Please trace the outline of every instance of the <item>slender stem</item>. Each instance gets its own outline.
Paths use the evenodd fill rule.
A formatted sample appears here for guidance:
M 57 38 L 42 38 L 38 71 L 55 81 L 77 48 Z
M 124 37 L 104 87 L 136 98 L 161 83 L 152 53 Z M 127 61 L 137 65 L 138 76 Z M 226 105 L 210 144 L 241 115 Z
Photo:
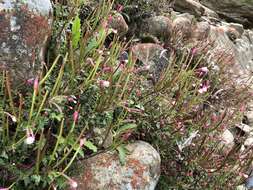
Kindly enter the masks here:
M 59 145 L 60 138 L 62 137 L 63 128 L 64 124 L 64 118 L 61 123 L 58 136 L 57 141 L 52 154 L 51 153 L 49 164 L 47 165 L 50 165 L 54 158 L 54 156 L 56 152 Z
M 12 114 L 17 118 L 16 116 L 14 104 L 13 99 L 11 92 L 11 87 L 10 82 L 9 75 L 10 74 L 6 73 L 6 84 L 7 92 L 9 97 L 10 105 L 12 110 Z
M 43 134 L 43 130 L 44 132 L 43 128 L 40 135 L 40 138 L 38 144 L 37 154 L 36 163 L 35 170 L 37 174 L 39 174 L 39 170 L 41 159 L 40 157 L 42 148 L 41 147 L 44 135 Z
M 59 59 L 61 56 L 62 55 L 58 55 L 54 61 L 51 67 L 44 77 L 40 82 L 39 85 L 41 86 L 48 78 L 52 72 L 54 68 L 57 64 Z

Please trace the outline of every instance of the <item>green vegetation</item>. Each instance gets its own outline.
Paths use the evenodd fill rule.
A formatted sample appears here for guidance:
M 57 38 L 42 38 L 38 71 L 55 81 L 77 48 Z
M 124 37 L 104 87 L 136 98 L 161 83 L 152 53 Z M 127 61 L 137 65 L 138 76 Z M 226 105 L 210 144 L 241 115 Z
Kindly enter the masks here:
M 230 188 L 243 181 L 237 174 L 245 172 L 252 158 L 251 150 L 244 154 L 242 159 L 238 159 L 238 155 L 232 150 L 226 155 L 222 154 L 224 147 L 219 147 L 220 137 L 223 131 L 242 119 L 241 109 L 248 100 L 249 96 L 247 87 L 237 87 L 230 78 L 228 71 L 229 66 L 227 56 L 222 54 L 217 62 L 218 70 L 208 61 L 209 57 L 206 47 L 212 48 L 212 44 L 199 44 L 192 47 L 179 47 L 173 35 L 170 46 L 176 51 L 170 51 L 170 58 L 159 75 L 159 80 L 153 83 L 149 79 L 148 73 L 138 73 L 141 63 L 133 56 L 130 47 L 135 43 L 130 40 L 126 41 L 114 34 L 112 30 L 108 28 L 107 21 L 114 11 L 114 5 L 105 1 L 99 4 L 88 18 L 79 18 L 78 12 L 83 3 L 70 1 L 64 5 L 56 2 L 55 10 L 54 32 L 46 59 L 47 63 L 42 74 L 27 83 L 27 89 L 22 92 L 18 92 L 11 88 L 7 71 L 2 73 L 0 79 L 1 84 L 0 95 L 0 184 L 4 187 L 17 190 L 28 189 L 65 189 L 69 185 L 75 185 L 69 174 L 76 172 L 72 165 L 78 160 L 85 159 L 106 149 L 118 149 L 120 160 L 124 165 L 124 145 L 134 140 L 141 139 L 149 142 L 160 152 L 162 159 L 162 175 L 158 188 L 162 190 L 171 189 L 220 189 L 224 187 Z M 98 143 L 94 128 L 105 130 L 105 135 L 100 137 L 103 141 Z M 128 52 L 128 60 L 121 61 L 122 52 Z M 196 134 L 189 143 L 185 143 L 192 134 Z M 112 142 L 106 147 L 106 142 L 112 135 Z M 240 170 L 234 167 L 240 164 Z

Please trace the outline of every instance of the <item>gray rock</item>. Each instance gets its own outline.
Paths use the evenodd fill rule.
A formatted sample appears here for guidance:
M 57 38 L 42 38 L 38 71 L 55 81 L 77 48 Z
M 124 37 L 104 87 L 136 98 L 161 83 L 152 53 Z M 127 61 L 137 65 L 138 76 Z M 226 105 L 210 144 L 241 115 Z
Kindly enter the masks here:
M 247 111 L 245 114 L 246 118 L 247 116 L 247 121 L 250 126 L 253 127 L 253 110 L 249 110 L 251 111 Z
M 213 10 L 226 19 L 231 22 L 231 21 L 240 23 L 252 28 L 253 26 L 253 1 L 249 0 L 221 0 L 223 1 L 217 0 L 201 0 L 200 3 L 208 7 Z
M 74 178 L 78 184 L 78 190 L 154 190 L 158 181 L 160 174 L 160 163 L 161 161 L 160 156 L 156 150 L 149 144 L 145 142 L 141 141 L 137 141 L 137 142 L 127 145 L 127 149 L 129 150 L 129 155 L 126 156 L 126 163 L 123 167 L 119 161 L 118 156 L 116 152 L 107 152 L 99 154 L 93 157 L 79 163 L 79 166 L 83 166 L 83 170 L 80 176 Z
M 141 33 L 147 33 L 159 38 L 161 38 L 166 41 L 170 39 L 172 32 L 173 28 L 171 19 L 167 17 L 163 16 L 157 16 L 153 17 L 150 18 L 146 19 L 145 19 L 140 27 Z
M 211 28 L 209 23 L 202 21 L 204 22 L 199 22 L 194 26 L 193 31 L 193 38 L 198 41 L 201 41 L 206 40 L 209 35 L 210 31 L 210 27 Z
M 185 16 L 180 15 L 174 20 L 173 21 L 173 29 L 175 33 L 183 38 L 186 39 L 190 38 L 192 34 L 192 19 L 190 19 L 190 16 L 185 15 Z
M 16 86 L 25 83 L 27 79 L 34 78 L 39 72 L 41 68 L 43 59 L 44 50 L 46 43 L 46 41 L 51 32 L 52 14 L 52 8 L 50 0 L 29 0 L 23 1 L 5 0 L 1 0 L 0 5 L 0 69 L 7 70 L 11 77 L 12 84 Z
M 174 9 L 181 12 L 186 12 L 196 16 L 197 17 L 206 16 L 211 17 L 218 18 L 218 15 L 212 10 L 202 5 L 199 1 L 193 0 L 175 0 L 174 5 Z
M 158 78 L 159 80 L 161 74 L 168 65 L 169 63 L 169 54 L 166 49 L 165 49 L 161 46 L 157 44 L 149 43 L 143 43 L 133 46 L 132 49 L 133 55 L 144 64 L 144 69 L 140 68 L 140 70 L 144 70 L 149 72 L 154 82 L 158 81 Z
M 246 84 L 246 83 L 252 75 L 253 67 L 253 61 L 252 63 L 253 55 L 253 32 L 249 30 L 245 30 L 242 36 L 240 38 L 239 32 L 232 28 L 222 25 L 224 26 L 211 26 L 209 37 L 210 41 L 215 43 L 215 48 L 212 50 L 214 54 L 221 53 L 226 54 L 228 59 L 228 64 L 230 64 L 232 73 L 231 78 L 234 78 L 238 84 Z
M 244 32 L 244 28 L 242 24 L 234 23 L 229 23 L 228 26 L 235 29 L 239 34 L 241 38 L 241 36 L 242 36 Z
M 116 13 L 109 21 L 109 23 L 108 21 L 109 28 L 115 29 L 119 35 L 120 36 L 122 36 L 126 34 L 128 30 L 128 26 L 125 20 L 121 14 L 120 13 Z
M 248 189 L 252 189 L 253 187 L 253 176 L 249 176 L 251 177 L 247 178 L 245 185 L 247 188 Z
M 192 0 L 175 0 L 174 7 L 175 10 L 182 12 L 186 12 L 196 16 L 199 17 L 203 15 L 204 15 L 205 11 L 204 5 L 203 7 L 199 2 Z
M 221 144 L 220 142 L 219 147 L 225 156 L 227 154 L 231 151 L 230 150 L 234 147 L 235 144 L 235 140 L 234 142 L 235 139 L 233 133 L 229 130 L 228 129 L 224 131 L 221 137 Z

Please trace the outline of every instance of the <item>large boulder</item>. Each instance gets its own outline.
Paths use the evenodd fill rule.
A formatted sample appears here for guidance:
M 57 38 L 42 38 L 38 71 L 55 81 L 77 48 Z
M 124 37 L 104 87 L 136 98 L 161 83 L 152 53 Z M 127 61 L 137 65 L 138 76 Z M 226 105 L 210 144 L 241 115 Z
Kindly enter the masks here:
M 0 5 L 0 69 L 8 71 L 11 80 L 13 85 L 17 85 L 24 84 L 28 79 L 33 78 L 38 74 L 41 68 L 46 41 L 51 32 L 52 14 L 52 6 L 50 0 L 29 0 L 23 1 L 5 0 L 1 0 Z
M 249 79 L 252 75 L 253 67 L 253 32 L 249 30 L 245 30 L 241 35 L 240 29 L 225 23 L 220 26 L 212 26 L 209 33 L 209 37 L 210 41 L 214 43 L 215 47 L 212 51 L 214 56 L 223 55 L 223 57 L 227 57 L 227 64 L 231 64 L 231 71 L 233 75 L 231 78 L 235 78 L 239 84 L 245 84 Z
M 136 142 L 128 145 L 127 148 L 129 153 L 126 157 L 126 161 L 125 165 L 121 165 L 118 156 L 117 152 L 107 152 L 99 154 L 86 160 L 81 163 L 78 163 L 79 167 L 83 168 L 80 176 L 73 178 L 77 181 L 78 185 L 77 189 L 80 190 L 154 190 L 158 181 L 160 174 L 160 164 L 161 160 L 159 155 L 157 151 L 149 144 L 145 142 L 141 141 Z
M 238 22 L 252 28 L 253 26 L 253 1 L 251 0 L 204 0 L 199 1 L 204 5 L 217 12 L 220 16 L 225 18 L 229 21 Z
M 197 17 L 203 16 L 203 15 L 217 18 L 219 16 L 212 10 L 207 7 L 203 6 L 199 1 L 195 0 L 174 0 L 174 2 L 173 6 L 175 10 L 182 12 L 186 12 L 196 16 Z

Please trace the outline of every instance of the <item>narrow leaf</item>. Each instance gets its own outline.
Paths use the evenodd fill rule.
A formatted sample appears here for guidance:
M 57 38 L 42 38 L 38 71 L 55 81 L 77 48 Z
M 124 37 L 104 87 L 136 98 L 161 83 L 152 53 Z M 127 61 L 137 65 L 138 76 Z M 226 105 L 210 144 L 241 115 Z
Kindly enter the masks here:
M 133 129 L 137 127 L 137 125 L 133 123 L 131 124 L 126 124 L 119 128 L 116 132 L 118 134 L 120 134 L 130 129 Z
M 117 147 L 117 150 L 119 154 L 119 159 L 122 166 L 125 165 L 126 161 L 126 150 L 123 145 L 119 145 L 121 146 Z
M 77 16 L 76 16 L 73 22 L 72 29 L 72 44 L 74 49 L 77 48 L 78 44 L 80 40 L 81 34 L 81 22 L 79 17 Z
M 87 141 L 87 139 L 84 143 L 84 147 L 85 145 L 86 147 L 94 152 L 97 152 L 97 148 L 91 141 Z

